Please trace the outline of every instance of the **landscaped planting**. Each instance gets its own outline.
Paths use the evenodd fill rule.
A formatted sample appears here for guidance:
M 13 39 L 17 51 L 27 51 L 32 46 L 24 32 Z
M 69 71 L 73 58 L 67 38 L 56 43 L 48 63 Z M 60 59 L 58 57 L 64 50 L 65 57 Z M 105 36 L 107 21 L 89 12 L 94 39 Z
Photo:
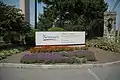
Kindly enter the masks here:
M 87 59 L 85 57 L 81 58 L 75 57 L 77 56 L 72 56 L 66 57 L 59 54 L 45 53 L 37 53 L 33 54 L 25 54 L 21 60 L 22 63 L 28 63 L 26 64 L 33 63 L 40 63 L 49 64 L 62 63 L 69 63 L 70 64 L 77 63 L 81 64 L 82 63 L 86 63 L 87 61 Z
M 21 60 L 22 63 L 29 63 L 27 64 L 32 63 L 41 63 L 48 64 L 63 63 L 67 63 L 71 64 L 78 63 L 78 64 L 85 63 L 88 61 L 94 61 L 96 60 L 94 54 L 91 52 L 85 49 L 88 49 L 85 47 L 80 48 L 76 47 L 72 47 L 60 46 L 44 46 L 40 47 L 37 47 L 31 48 L 29 52 L 31 53 L 25 53 L 25 54 Z
M 36 53 L 34 54 L 25 54 L 22 59 L 21 62 L 26 63 L 52 63 L 56 61 L 59 61 L 64 58 L 60 55 L 56 54 L 45 53 L 41 54 Z
M 7 58 L 7 56 L 11 56 L 11 55 L 19 53 L 25 50 L 24 48 L 19 47 L 17 48 L 13 48 L 4 50 L 0 50 L 0 60 Z
M 88 42 L 89 46 L 95 47 L 105 50 L 115 52 L 119 52 L 120 54 L 120 45 L 117 43 L 105 40 L 104 38 L 96 38 L 98 39 L 93 39 L 89 41 Z
M 87 50 L 89 48 L 85 46 L 86 47 L 74 47 L 60 46 L 42 46 L 40 47 L 34 47 L 29 50 L 31 53 L 44 52 L 54 52 L 67 51 L 80 50 Z
M 54 52 L 51 54 L 59 54 L 66 57 L 73 57 L 74 56 L 78 58 L 87 58 L 88 61 L 96 61 L 96 59 L 94 55 L 93 56 L 94 53 L 88 50 L 74 50 L 76 51 L 71 51 L 65 52 L 67 51 L 59 52 Z

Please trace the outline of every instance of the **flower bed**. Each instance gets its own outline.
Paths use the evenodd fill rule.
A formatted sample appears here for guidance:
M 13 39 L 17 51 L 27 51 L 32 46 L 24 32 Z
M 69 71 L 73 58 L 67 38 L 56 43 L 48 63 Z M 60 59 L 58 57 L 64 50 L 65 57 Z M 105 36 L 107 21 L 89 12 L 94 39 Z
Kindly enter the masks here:
M 40 47 L 34 47 L 29 50 L 31 53 L 45 52 L 54 52 L 67 51 L 80 50 L 87 50 L 89 48 L 85 46 L 86 47 L 75 47 L 61 46 L 42 46 Z
M 51 52 L 47 53 L 49 52 L 43 53 L 45 52 L 33 53 L 25 53 L 25 54 L 21 60 L 21 63 L 28 63 L 26 64 L 33 63 L 40 63 L 49 64 L 62 63 L 66 63 L 71 64 L 78 63 L 76 64 L 86 63 L 88 61 L 95 61 L 96 59 L 94 55 L 95 54 L 90 51 L 86 50 L 76 50 L 74 51 L 67 51 L 55 52 Z
M 94 61 L 96 60 L 94 55 L 95 54 L 87 50 L 89 48 L 85 46 L 86 47 L 77 47 L 61 46 L 40 46 L 42 47 L 37 46 L 39 47 L 34 47 L 30 48 L 29 53 L 25 53 L 25 54 L 21 60 L 21 63 L 28 63 L 26 64 L 33 63 L 41 63 L 48 64 L 63 63 L 70 63 L 68 64 L 79 63 L 77 64 L 86 63 L 88 61 Z
M 66 57 L 59 54 L 45 53 L 40 53 L 42 54 L 36 53 L 34 54 L 25 54 L 21 60 L 22 63 L 28 63 L 26 64 L 33 63 L 40 63 L 49 64 L 62 63 L 71 63 L 69 64 L 78 63 L 84 63 L 82 62 L 86 63 L 86 58 L 81 58 L 81 59 L 74 56 L 70 57 Z

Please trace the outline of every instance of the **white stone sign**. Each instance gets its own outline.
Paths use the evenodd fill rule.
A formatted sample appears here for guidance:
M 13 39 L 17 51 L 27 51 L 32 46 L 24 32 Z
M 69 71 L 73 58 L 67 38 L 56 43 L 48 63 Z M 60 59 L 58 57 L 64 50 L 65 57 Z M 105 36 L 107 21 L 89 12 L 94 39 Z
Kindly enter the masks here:
M 84 31 L 82 32 L 36 32 L 36 45 L 65 45 L 80 44 L 85 44 L 85 32 Z

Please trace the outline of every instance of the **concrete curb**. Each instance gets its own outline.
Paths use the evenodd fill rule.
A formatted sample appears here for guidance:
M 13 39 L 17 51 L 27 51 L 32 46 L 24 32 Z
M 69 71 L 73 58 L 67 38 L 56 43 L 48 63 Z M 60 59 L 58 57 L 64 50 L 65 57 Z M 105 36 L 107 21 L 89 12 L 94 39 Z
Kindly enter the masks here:
M 115 64 L 120 63 L 120 59 L 119 61 L 110 62 L 108 63 L 94 64 L 80 64 L 82 65 L 76 64 L 72 64 L 68 65 L 70 64 L 62 65 L 63 64 L 59 65 L 61 64 L 56 64 L 50 65 L 52 64 L 44 65 L 30 64 L 26 64 L 12 63 L 0 63 L 0 68 L 36 68 L 49 69 L 62 69 L 60 68 L 64 69 L 65 67 L 65 69 L 70 68 L 75 68 L 73 69 L 82 68 L 87 68 L 100 67 L 109 66 Z

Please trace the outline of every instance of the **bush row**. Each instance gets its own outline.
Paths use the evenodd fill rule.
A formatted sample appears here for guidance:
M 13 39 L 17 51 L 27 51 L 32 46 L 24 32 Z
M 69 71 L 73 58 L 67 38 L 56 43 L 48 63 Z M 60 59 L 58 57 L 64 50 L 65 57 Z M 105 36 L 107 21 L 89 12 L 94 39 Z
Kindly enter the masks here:
M 96 59 L 94 53 L 88 50 L 74 50 L 76 51 L 71 51 L 65 52 L 67 51 L 57 52 L 52 52 L 52 54 L 57 54 L 67 57 L 71 57 L 76 56 L 74 57 L 81 58 L 86 57 L 88 61 L 96 61 Z
M 60 52 L 56 52 L 46 53 L 48 52 L 44 53 L 40 52 L 41 53 L 26 53 L 21 60 L 22 63 L 43 63 L 47 64 L 54 63 L 72 63 L 70 64 L 77 63 L 83 63 L 89 61 L 96 61 L 96 59 L 94 53 L 90 52 L 92 51 L 84 50 L 77 50 L 73 51 L 68 51 L 70 52 L 64 51 Z
M 21 60 L 21 63 L 28 63 L 26 64 L 35 63 L 40 63 L 49 64 L 62 63 L 69 63 L 70 64 L 77 63 L 81 64 L 82 63 L 86 63 L 87 61 L 88 60 L 84 57 L 82 58 L 78 58 L 74 56 L 70 57 L 65 57 L 58 54 L 54 54 L 48 53 L 47 54 L 45 53 L 43 54 L 31 54 L 33 55 L 29 54 L 25 55 L 24 56 Z
M 64 31 L 64 29 L 59 27 L 51 27 L 53 28 L 49 28 L 48 31 Z
M 117 43 L 105 40 L 104 38 L 96 38 L 98 39 L 93 39 L 89 41 L 88 42 L 89 46 L 95 47 L 105 50 L 115 52 L 120 52 L 120 45 Z
M 0 53 L 0 60 L 4 59 L 8 56 L 10 56 L 14 54 L 16 54 L 25 50 L 24 48 L 18 47 L 20 48 L 15 48 L 7 50 L 1 50 Z

